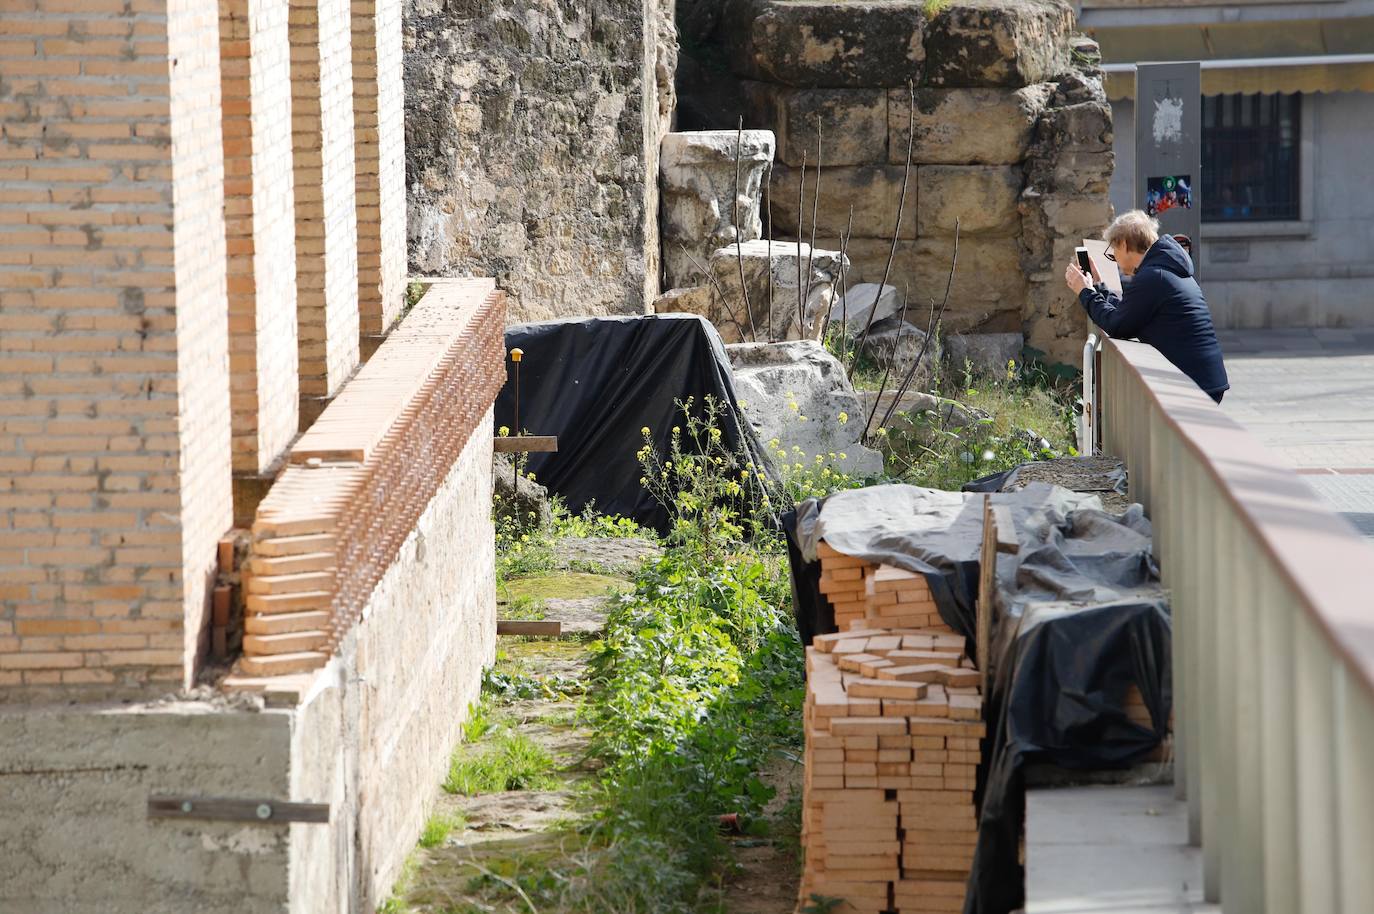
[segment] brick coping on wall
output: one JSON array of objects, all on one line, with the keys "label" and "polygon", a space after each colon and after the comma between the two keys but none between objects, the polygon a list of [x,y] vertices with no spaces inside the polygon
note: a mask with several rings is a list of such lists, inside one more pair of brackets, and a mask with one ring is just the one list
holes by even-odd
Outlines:
[{"label": "brick coping on wall", "polygon": [[290,451],[287,465],[258,508],[244,578],[246,600],[243,655],[224,684],[226,688],[266,690],[281,678],[320,669],[360,616],[372,592],[491,405],[503,383],[505,298],[490,279],[437,280]]}]

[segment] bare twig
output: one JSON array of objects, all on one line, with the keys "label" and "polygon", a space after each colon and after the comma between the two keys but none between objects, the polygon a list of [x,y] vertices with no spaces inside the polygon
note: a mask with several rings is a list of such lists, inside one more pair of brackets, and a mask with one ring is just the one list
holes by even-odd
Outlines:
[{"label": "bare twig", "polygon": [[903,296],[903,305],[896,335],[894,339],[873,405],[865,422],[864,433],[867,434],[879,405],[895,360],[897,351],[904,334],[908,304],[907,288],[904,283]]},{"label": "bare twig", "polygon": [[896,222],[889,255],[874,304],[875,306],[870,312],[856,349],[856,354],[867,338],[876,312],[877,301],[889,277],[901,233],[902,220],[911,167],[914,144],[914,83],[909,82],[909,117],[908,144]]},{"label": "bare twig", "polygon": [[[846,227],[840,238],[840,262],[838,282],[839,282],[841,311],[841,323],[839,347],[842,367],[846,353],[845,344],[847,337],[847,273],[846,268],[848,243],[852,236],[853,204],[849,208]],[[827,330],[829,321],[829,313],[827,309]]]},{"label": "bare twig", "polygon": [[743,300],[750,328],[750,340],[757,343],[757,335],[744,272],[742,248],[743,242],[743,232],[739,219],[740,173],[742,150],[742,124],[743,120],[741,115],[738,122],[735,156],[735,174],[733,212],[733,218],[736,234],[735,243]]},{"label": "bare twig", "polygon": [[960,222],[956,218],[952,257],[944,297],[936,310],[932,299],[932,309],[928,324],[927,333],[921,349],[903,381],[899,387],[878,428],[886,427],[901,399],[909,389],[921,362],[928,350],[933,336],[941,321],[948,304],[957,263],[960,229]]},{"label": "bare twig", "polygon": [[[816,126],[817,136],[817,159],[815,165],[815,186],[813,190],[813,212],[806,272],[804,301],[809,305],[813,273],[813,267],[817,228],[818,206],[821,184],[822,136],[821,118],[818,113]],[[799,330],[799,335],[804,338],[810,335],[807,328],[803,325]],[[799,239],[801,226],[799,225]]]},{"label": "bare twig", "polygon": [[[799,182],[798,212],[796,252],[797,292],[797,308],[798,332],[801,333],[804,326],[803,309],[803,292],[800,274],[800,268],[801,254],[800,250],[802,230],[804,225],[804,187],[807,159],[807,154],[804,149]],[[787,330],[784,326],[784,337]]]}]

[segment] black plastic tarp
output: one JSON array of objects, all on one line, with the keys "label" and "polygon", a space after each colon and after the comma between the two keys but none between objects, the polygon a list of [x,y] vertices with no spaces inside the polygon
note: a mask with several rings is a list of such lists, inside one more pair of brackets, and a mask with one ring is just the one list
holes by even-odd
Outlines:
[{"label": "black plastic tarp", "polygon": [[[966,900],[966,914],[1008,914],[1023,903],[1024,879],[1018,855],[1025,806],[1022,773],[1027,762],[1046,762],[1068,768],[1101,769],[1128,766],[1157,746],[1166,734],[1170,703],[1170,618],[1151,553],[1150,526],[1137,504],[1118,516],[1101,511],[1099,498],[1033,482],[1020,491],[992,493],[993,504],[1007,507],[1015,523],[1020,551],[998,557],[991,682],[983,703],[989,728],[979,775],[979,839]],[[822,540],[843,553],[924,574],[946,624],[973,640],[983,496],[895,485],[842,492],[800,505],[788,532],[797,544],[793,559],[793,590],[813,588],[817,544]],[[800,628],[815,633],[834,630],[833,616],[819,593],[797,603]],[[1139,687],[1154,727],[1144,728],[1128,720],[1124,704],[1130,685]]]},{"label": "black plastic tarp", "polygon": [[[664,533],[668,527],[667,513],[639,483],[642,473],[637,454],[645,442],[640,429],[648,427],[652,441],[661,454],[668,452],[672,427],[684,425],[680,404],[691,400],[698,415],[707,396],[722,404],[720,424],[724,446],[768,467],[768,462],[750,425],[739,415],[730,364],[716,329],[702,317],[674,314],[558,320],[513,326],[506,331],[506,349],[521,348],[519,430],[532,435],[557,435],[558,452],[530,454],[526,470],[576,513],[593,504],[602,513],[622,515]],[[508,358],[508,379],[495,403],[495,424],[516,430],[514,372]]]}]

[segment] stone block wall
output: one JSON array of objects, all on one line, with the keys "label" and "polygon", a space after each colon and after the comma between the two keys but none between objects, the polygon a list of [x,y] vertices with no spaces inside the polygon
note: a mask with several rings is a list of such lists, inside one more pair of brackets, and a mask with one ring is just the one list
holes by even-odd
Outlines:
[{"label": "stone block wall", "polygon": [[488,410],[369,600],[364,619],[339,646],[337,658],[322,674],[324,685],[297,709],[291,777],[292,795],[319,799],[349,812],[331,829],[299,830],[292,838],[292,912],[328,914],[345,910],[373,911],[388,895],[431,809],[434,785],[442,781],[469,705],[480,698],[481,669],[495,659],[494,533],[490,514],[492,419]]},{"label": "stone block wall", "polygon": [[509,294],[512,320],[645,311],[658,290],[657,146],[671,116],[676,48],[670,0],[596,0],[574,4],[551,4],[528,0],[468,0],[462,3],[407,0],[405,28],[407,217],[411,269],[418,274],[494,277]]},{"label": "stone block wall", "polygon": [[404,116],[404,88],[402,70],[402,0],[352,0],[352,37],[356,181],[360,329],[364,335],[382,334],[391,327],[404,306],[407,264],[406,255]]},{"label": "stone block wall", "polygon": [[725,0],[712,39],[723,48],[748,127],[771,129],[777,136],[777,160],[769,183],[774,238],[810,240],[814,216],[816,247],[837,249],[847,225],[853,229],[846,251],[853,265],[846,284],[886,281],[909,296],[917,325],[924,325],[931,300],[943,298],[954,250],[954,222],[959,222],[958,262],[944,332],[1022,332],[1029,347],[1050,363],[1075,363],[1088,325],[1059,276],[1079,238],[1098,234],[1111,217],[1106,188],[1112,168],[1110,111],[1093,64],[1096,48],[1073,34],[1073,10],[1061,0],[975,0],[935,7],[917,0],[858,0],[841,4],[806,0]]},{"label": "stone block wall", "polygon": [[229,406],[218,25],[215,3],[30,0],[5,7],[0,55],[0,699],[53,691],[109,695],[185,685],[199,644],[215,541],[230,524]]},{"label": "stone block wall", "polygon": [[298,385],[294,203],[291,158],[292,132],[288,0],[219,0],[225,164],[225,212],[227,243],[233,462],[235,473],[263,474],[276,462],[298,431]]},{"label": "stone block wall", "polygon": [[356,175],[354,166],[353,65],[351,47],[352,19],[349,0],[290,0],[290,23],[294,188],[296,229],[299,386],[301,398],[330,398],[355,369],[359,359],[359,332],[358,223],[355,215]]}]

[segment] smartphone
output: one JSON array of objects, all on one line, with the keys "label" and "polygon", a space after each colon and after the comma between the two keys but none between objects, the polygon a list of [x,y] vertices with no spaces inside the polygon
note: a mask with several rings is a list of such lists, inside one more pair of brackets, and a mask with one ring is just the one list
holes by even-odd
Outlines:
[{"label": "smartphone", "polygon": [[1091,275],[1091,263],[1088,251],[1085,247],[1076,247],[1075,252],[1080,270]]}]

